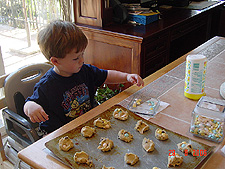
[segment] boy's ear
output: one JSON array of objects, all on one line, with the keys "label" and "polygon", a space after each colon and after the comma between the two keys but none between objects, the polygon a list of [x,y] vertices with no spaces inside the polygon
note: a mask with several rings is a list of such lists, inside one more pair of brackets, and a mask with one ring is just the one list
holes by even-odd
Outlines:
[{"label": "boy's ear", "polygon": [[58,58],[54,57],[51,57],[50,60],[53,65],[57,66],[59,63]]}]

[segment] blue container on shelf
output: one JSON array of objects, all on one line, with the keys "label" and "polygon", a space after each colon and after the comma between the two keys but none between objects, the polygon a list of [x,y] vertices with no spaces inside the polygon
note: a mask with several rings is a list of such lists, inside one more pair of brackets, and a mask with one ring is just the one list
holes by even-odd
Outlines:
[{"label": "blue container on shelf", "polygon": [[158,20],[159,18],[159,13],[153,12],[149,12],[151,13],[139,14],[129,14],[128,18],[129,18],[130,21],[135,21],[137,23],[141,24],[146,25],[153,22]]}]

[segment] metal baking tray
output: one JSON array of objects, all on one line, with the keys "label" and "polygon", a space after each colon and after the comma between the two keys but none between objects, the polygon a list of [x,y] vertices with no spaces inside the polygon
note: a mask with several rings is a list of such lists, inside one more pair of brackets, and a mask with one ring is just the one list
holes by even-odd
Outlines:
[{"label": "metal baking tray", "polygon": [[[183,163],[175,168],[184,169],[196,168],[199,164],[201,162],[210,155],[214,147],[210,146],[204,144],[190,139],[186,137],[165,129],[169,136],[169,139],[165,141],[160,141],[155,138],[155,130],[161,127],[150,122],[133,113],[125,108],[119,105],[115,105],[96,117],[66,133],[45,143],[45,145],[54,155],[60,159],[63,163],[72,168],[91,168],[85,164],[78,164],[74,162],[73,157],[76,151],[84,151],[89,154],[89,159],[93,160],[93,164],[92,168],[100,168],[104,165],[107,167],[115,167],[116,169],[133,168],[143,168],[143,169],[155,167],[163,168],[167,168],[168,157],[169,153],[175,151],[184,158]],[[106,119],[111,121],[111,128],[107,129],[102,129],[96,128],[97,133],[90,138],[84,138],[80,132],[82,127],[87,125],[93,127],[94,127],[93,121],[99,117]],[[193,148],[197,151],[206,151],[205,157],[203,154],[194,156],[190,155],[184,156],[186,155],[177,149],[177,144],[183,141],[185,141],[192,144]],[[107,152],[103,152],[97,149],[98,145],[100,141],[101,137],[106,137],[114,141],[114,147],[111,151]],[[59,139],[64,136],[68,136],[72,139],[75,147],[66,152],[60,150],[58,144]],[[124,142],[117,138],[118,133],[120,129],[124,129],[132,133],[135,138],[129,143]],[[117,108],[121,108],[129,112],[129,117],[126,121],[122,121],[118,120],[113,117],[113,111]],[[154,141],[155,145],[155,151],[148,153],[142,148],[142,141],[144,137],[148,138]],[[124,155],[127,153],[134,153],[139,157],[139,161],[133,166],[127,165],[124,161]],[[141,134],[137,131],[134,128],[138,120],[142,120],[149,125],[150,129],[143,134]]]}]

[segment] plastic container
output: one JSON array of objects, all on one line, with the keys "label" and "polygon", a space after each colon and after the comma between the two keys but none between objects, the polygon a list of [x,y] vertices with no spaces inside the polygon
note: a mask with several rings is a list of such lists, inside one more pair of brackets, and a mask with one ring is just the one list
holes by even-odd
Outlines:
[{"label": "plastic container", "polygon": [[141,24],[146,25],[158,20],[159,18],[159,13],[153,12],[152,13],[146,14],[138,14],[140,15],[136,14],[129,14],[128,17],[130,21],[135,21],[137,23]]},{"label": "plastic container", "polygon": [[132,99],[128,105],[127,109],[137,114],[150,116],[154,116],[157,112],[158,109],[160,105],[160,100],[156,98],[150,97],[147,98],[142,95],[136,94]]},{"label": "plastic container", "polygon": [[195,108],[192,113],[192,119],[191,124],[190,131],[193,135],[217,142],[221,142],[222,141],[224,137],[224,133],[225,125],[224,126],[225,118],[225,100],[221,100],[205,96],[203,96],[198,102]]},{"label": "plastic container", "polygon": [[185,82],[184,95],[188,98],[194,100],[198,100],[203,96],[205,95],[205,80],[206,72],[207,60],[206,56],[202,55],[188,55],[186,59],[186,67],[185,78]]}]

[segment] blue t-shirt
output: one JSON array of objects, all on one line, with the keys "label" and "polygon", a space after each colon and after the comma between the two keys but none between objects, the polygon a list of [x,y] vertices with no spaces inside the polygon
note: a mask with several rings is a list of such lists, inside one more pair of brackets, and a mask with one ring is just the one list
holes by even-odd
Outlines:
[{"label": "blue t-shirt", "polygon": [[101,86],[105,81],[107,77],[107,70],[100,69],[92,65],[84,64],[81,69],[78,73],[74,73],[71,77],[64,77],[57,74],[52,68],[41,78],[39,82],[35,85],[33,94],[30,98],[29,96],[26,101],[33,101],[41,105],[45,111],[49,116],[49,120],[40,123],[40,129],[45,131],[45,132],[49,133],[57,129],[72,120],[76,118],[85,113],[94,107],[94,98],[95,92],[97,87]]}]

